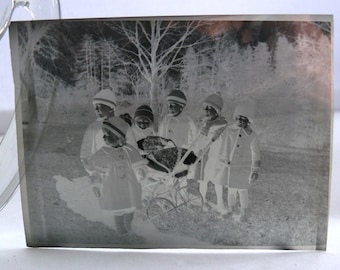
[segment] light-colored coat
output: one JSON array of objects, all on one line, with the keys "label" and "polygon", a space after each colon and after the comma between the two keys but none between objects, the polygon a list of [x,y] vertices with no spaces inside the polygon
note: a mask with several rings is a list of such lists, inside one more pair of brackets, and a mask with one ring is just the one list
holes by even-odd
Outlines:
[{"label": "light-colored coat", "polygon": [[183,114],[183,111],[180,115],[175,117],[167,115],[160,123],[158,132],[158,136],[169,139],[173,140],[175,144],[179,147],[188,148],[193,141],[197,132],[196,126],[194,122],[190,117]]},{"label": "light-colored coat", "polygon": [[[191,168],[189,177],[202,180],[215,182],[216,177],[225,167],[226,156],[225,151],[225,131],[221,133],[221,130],[225,129],[227,125],[227,121],[223,118],[219,117],[218,119],[214,121],[208,132],[205,136],[201,134],[199,135],[198,139],[195,143],[195,147],[193,150],[197,156],[201,156],[206,147],[210,147],[206,151],[202,158],[200,163],[195,168]],[[218,134],[220,135],[211,143],[213,139]],[[201,168],[203,165],[203,170]],[[191,173],[194,171],[194,174]]]},{"label": "light-colored coat", "polygon": [[133,146],[127,145],[119,148],[106,147],[108,146],[102,148],[89,158],[88,163],[88,169],[93,172],[99,173],[101,176],[101,195],[99,198],[99,202],[102,209],[112,211],[116,214],[122,214],[134,211],[136,208],[141,206],[141,198],[142,194],[141,189],[141,185],[137,179],[135,172],[135,170],[144,168],[147,163],[147,161],[141,157],[136,149]]},{"label": "light-colored coat", "polygon": [[85,159],[86,160],[92,155],[102,148],[102,147],[106,145],[103,138],[102,123],[102,121],[95,121],[89,125],[84,134],[84,135],[81,147],[80,156],[81,160]]},{"label": "light-colored coat", "polygon": [[257,134],[253,130],[249,129],[248,130],[236,128],[227,128],[226,147],[227,145],[227,182],[225,182],[230,188],[241,189],[248,189],[250,186],[250,179],[252,171],[259,169],[260,165],[260,153],[259,140]]},{"label": "light-colored coat", "polygon": [[204,180],[209,181],[210,181],[215,184],[220,184],[220,178],[225,178],[224,174],[226,158],[226,151],[225,153],[226,145],[226,137],[225,135],[226,131],[224,131],[215,142],[213,142],[206,156],[207,160],[204,167]]}]

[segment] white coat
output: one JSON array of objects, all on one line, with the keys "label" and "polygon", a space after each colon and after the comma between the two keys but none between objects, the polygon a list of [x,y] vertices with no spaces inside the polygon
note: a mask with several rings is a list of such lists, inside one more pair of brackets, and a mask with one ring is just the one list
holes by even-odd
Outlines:
[{"label": "white coat", "polygon": [[[201,158],[201,162],[197,164],[197,168],[191,168],[190,171],[189,178],[193,178],[201,180],[210,181],[214,182],[216,177],[225,166],[226,155],[224,151],[225,147],[225,131],[221,133],[221,130],[225,129],[227,125],[227,122],[224,118],[220,117],[213,122],[207,134],[205,135],[200,134],[198,138],[195,143],[194,153]],[[203,156],[202,155],[205,149],[206,150]],[[215,138],[217,135],[217,139]],[[214,137],[214,141],[212,141]],[[205,148],[210,147],[207,149]]]},{"label": "white coat", "polygon": [[228,128],[227,131],[227,161],[227,182],[225,182],[230,188],[241,189],[248,189],[250,185],[250,179],[252,171],[258,171],[260,166],[260,153],[259,140],[257,135],[254,131],[250,129],[247,132],[245,129],[233,128]]},{"label": "white coat", "polygon": [[[203,177],[205,181],[210,181],[215,184],[220,184],[220,178],[225,178],[224,172],[225,168],[225,164],[227,155],[226,154],[226,129],[211,145],[205,157],[206,161],[204,167],[204,177]],[[212,126],[210,133],[214,133],[220,126]]]},{"label": "white coat", "polygon": [[81,160],[86,160],[92,155],[106,145],[106,144],[103,138],[102,123],[101,119],[90,124],[86,130],[84,134],[80,152],[80,156]]},{"label": "white coat", "polygon": [[182,113],[176,117],[168,115],[161,121],[158,132],[158,136],[169,139],[173,140],[177,147],[188,148],[193,141],[197,133],[197,129],[195,124],[193,120],[188,116],[184,115],[182,111]]},{"label": "white coat", "polygon": [[122,214],[134,211],[136,208],[141,206],[141,198],[142,194],[141,189],[141,185],[137,179],[135,171],[136,170],[145,168],[147,161],[141,157],[136,149],[133,146],[127,145],[122,147],[116,148],[106,146],[102,148],[90,157],[88,161],[88,168],[91,172],[95,172],[101,175],[100,184],[101,182],[101,195],[99,198],[99,202],[102,209],[112,211],[116,214]]}]

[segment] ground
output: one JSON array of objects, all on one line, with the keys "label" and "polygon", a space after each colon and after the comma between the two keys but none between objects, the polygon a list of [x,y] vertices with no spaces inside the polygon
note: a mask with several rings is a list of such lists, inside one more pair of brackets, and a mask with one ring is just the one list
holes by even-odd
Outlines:
[{"label": "ground", "polygon": [[[136,234],[124,237],[118,235],[108,221],[92,218],[73,210],[57,188],[58,181],[63,178],[73,189],[86,174],[79,159],[80,145],[85,126],[66,126],[50,125],[42,128],[42,135],[36,144],[31,139],[30,130],[25,130],[26,143],[25,147],[27,190],[29,209],[29,221],[25,219],[25,226],[29,224],[28,237],[29,245],[36,246],[109,247],[138,247],[142,248],[159,247],[227,248],[258,247],[258,248],[273,247],[283,249],[302,248],[323,249],[326,244],[329,178],[329,153],[303,149],[262,149],[262,166],[259,180],[254,181],[249,191],[250,201],[250,215],[247,223],[239,223],[228,217],[222,217],[213,211],[201,212],[194,216],[185,215],[179,216],[176,229],[169,232],[159,232],[149,224],[145,214],[145,207],[136,212],[134,223]],[[75,190],[73,197],[74,201],[83,200],[86,187],[86,179],[83,190]],[[210,200],[216,201],[211,184],[208,194]],[[190,183],[197,188],[197,183]],[[224,203],[227,204],[227,196]]]}]

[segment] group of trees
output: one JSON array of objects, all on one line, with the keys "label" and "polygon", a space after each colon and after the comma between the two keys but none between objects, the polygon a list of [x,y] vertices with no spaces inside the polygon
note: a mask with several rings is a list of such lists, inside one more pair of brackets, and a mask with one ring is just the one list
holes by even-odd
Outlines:
[{"label": "group of trees", "polygon": [[[280,113],[295,113],[302,108],[307,114],[314,109],[324,108],[317,105],[320,101],[325,103],[325,108],[329,107],[331,83],[331,41],[329,24],[309,22],[264,22],[160,20],[101,21],[72,21],[43,23],[31,22],[18,26],[18,39],[27,38],[20,43],[22,56],[27,60],[21,74],[25,81],[35,79],[30,88],[33,93],[30,97],[42,99],[41,103],[46,105],[47,96],[51,100],[55,95],[59,96],[59,105],[67,109],[70,95],[77,96],[80,104],[87,105],[91,103],[91,96],[101,89],[110,88],[116,93],[117,97],[125,106],[130,104],[131,108],[125,107],[130,113],[141,103],[148,103],[154,109],[156,116],[161,116],[162,112],[161,102],[171,89],[182,89],[190,101],[188,109],[191,114],[197,116],[197,104],[210,93],[220,92],[225,102],[224,114],[232,115],[233,105],[244,98],[253,98],[260,108],[259,117],[265,119],[269,115],[279,117]],[[27,65],[33,66],[34,76],[25,72]],[[274,105],[274,100],[280,100],[279,104]],[[267,128],[263,125],[263,131],[268,132]],[[28,51],[30,56],[24,56]],[[86,103],[81,97],[88,100]]]}]

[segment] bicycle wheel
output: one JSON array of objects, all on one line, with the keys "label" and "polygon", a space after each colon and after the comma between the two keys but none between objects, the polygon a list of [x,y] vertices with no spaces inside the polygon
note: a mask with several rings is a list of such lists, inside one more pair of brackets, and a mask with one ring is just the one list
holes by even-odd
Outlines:
[{"label": "bicycle wheel", "polygon": [[203,210],[203,198],[199,191],[196,189],[192,187],[188,186],[184,186],[177,190],[175,194],[176,207],[180,212],[184,212],[193,215]]},{"label": "bicycle wheel", "polygon": [[146,212],[148,219],[155,225],[158,230],[163,231],[167,231],[171,230],[175,228],[177,224],[177,213],[176,209],[174,205],[170,200],[160,197],[156,197],[152,199],[151,199],[147,207]]}]

